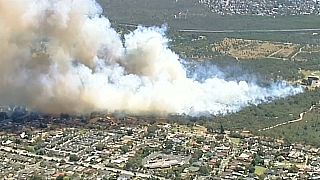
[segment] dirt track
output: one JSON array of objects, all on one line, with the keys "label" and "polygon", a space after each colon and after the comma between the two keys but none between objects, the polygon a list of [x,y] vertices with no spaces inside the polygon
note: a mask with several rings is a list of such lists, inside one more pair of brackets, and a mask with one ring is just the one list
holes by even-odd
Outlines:
[{"label": "dirt track", "polygon": [[293,123],[299,122],[303,120],[304,115],[312,110],[315,106],[315,105],[314,105],[309,108],[310,109],[301,113],[300,114],[298,119],[291,120],[286,122],[277,124],[272,126],[257,130],[260,132],[260,131],[264,131],[272,129],[277,127],[282,126]]}]

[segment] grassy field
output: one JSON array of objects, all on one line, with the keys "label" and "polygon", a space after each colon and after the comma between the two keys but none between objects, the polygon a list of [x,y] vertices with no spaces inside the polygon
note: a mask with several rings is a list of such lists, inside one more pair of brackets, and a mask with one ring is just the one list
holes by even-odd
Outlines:
[{"label": "grassy field", "polygon": [[259,176],[263,175],[266,171],[267,169],[263,167],[259,166],[255,166],[255,170],[254,174],[258,175]]},{"label": "grassy field", "polygon": [[239,145],[241,141],[241,139],[239,138],[230,138],[231,142],[236,145]]}]

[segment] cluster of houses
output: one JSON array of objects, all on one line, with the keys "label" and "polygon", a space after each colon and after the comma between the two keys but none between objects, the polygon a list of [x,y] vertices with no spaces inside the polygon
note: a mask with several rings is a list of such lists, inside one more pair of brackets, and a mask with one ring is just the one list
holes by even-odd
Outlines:
[{"label": "cluster of houses", "polygon": [[156,125],[139,125],[132,127],[118,127],[114,129],[106,130],[79,128],[67,128],[56,130],[26,132],[19,134],[4,134],[0,136],[0,179],[27,179],[36,175],[48,179],[55,179],[59,177],[98,179],[106,178],[125,179],[145,179],[149,178],[162,179],[213,179],[270,178],[291,179],[320,178],[320,149],[309,145],[293,144],[288,144],[280,140],[254,136],[248,132],[208,132],[205,127],[195,125],[191,126],[174,124],[158,124]]},{"label": "cluster of houses", "polygon": [[199,3],[205,5],[210,8],[212,12],[222,15],[252,15],[267,16],[302,15],[319,15],[320,11],[320,0],[294,0],[296,1],[288,0],[279,1],[265,0],[199,0]]}]

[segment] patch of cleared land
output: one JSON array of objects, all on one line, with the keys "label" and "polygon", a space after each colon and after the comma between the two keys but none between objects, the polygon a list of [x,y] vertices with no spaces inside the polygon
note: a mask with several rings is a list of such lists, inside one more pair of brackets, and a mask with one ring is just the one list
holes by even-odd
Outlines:
[{"label": "patch of cleared land", "polygon": [[236,39],[232,38],[225,38],[225,39],[215,44],[212,51],[223,53],[233,57],[239,60],[246,59],[252,60],[256,59],[267,58],[274,58],[278,59],[287,60],[291,59],[294,55],[298,53],[301,45],[297,44],[287,43],[274,42],[255,40]]}]

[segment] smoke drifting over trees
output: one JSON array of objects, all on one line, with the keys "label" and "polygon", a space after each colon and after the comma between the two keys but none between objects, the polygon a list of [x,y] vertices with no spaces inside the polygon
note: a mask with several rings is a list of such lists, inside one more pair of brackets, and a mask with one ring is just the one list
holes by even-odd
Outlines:
[{"label": "smoke drifting over trees", "polygon": [[[237,111],[250,104],[257,104],[277,98],[284,97],[302,92],[301,88],[292,87],[284,83],[273,84],[268,87],[261,87],[253,82],[224,80],[220,74],[216,76],[210,71],[211,76],[200,81],[187,77],[186,68],[181,64],[177,55],[168,48],[168,40],[165,36],[165,28],[148,28],[140,27],[121,38],[119,34],[112,28],[108,19],[102,15],[102,8],[93,0],[83,0],[79,1],[71,0],[0,0],[0,103],[5,104],[15,104],[24,105],[30,108],[52,113],[83,113],[102,110],[115,111],[123,111],[135,113],[155,112],[160,113],[185,113],[191,115],[196,115],[200,113],[222,114]],[[196,71],[192,73],[204,74]]]}]

